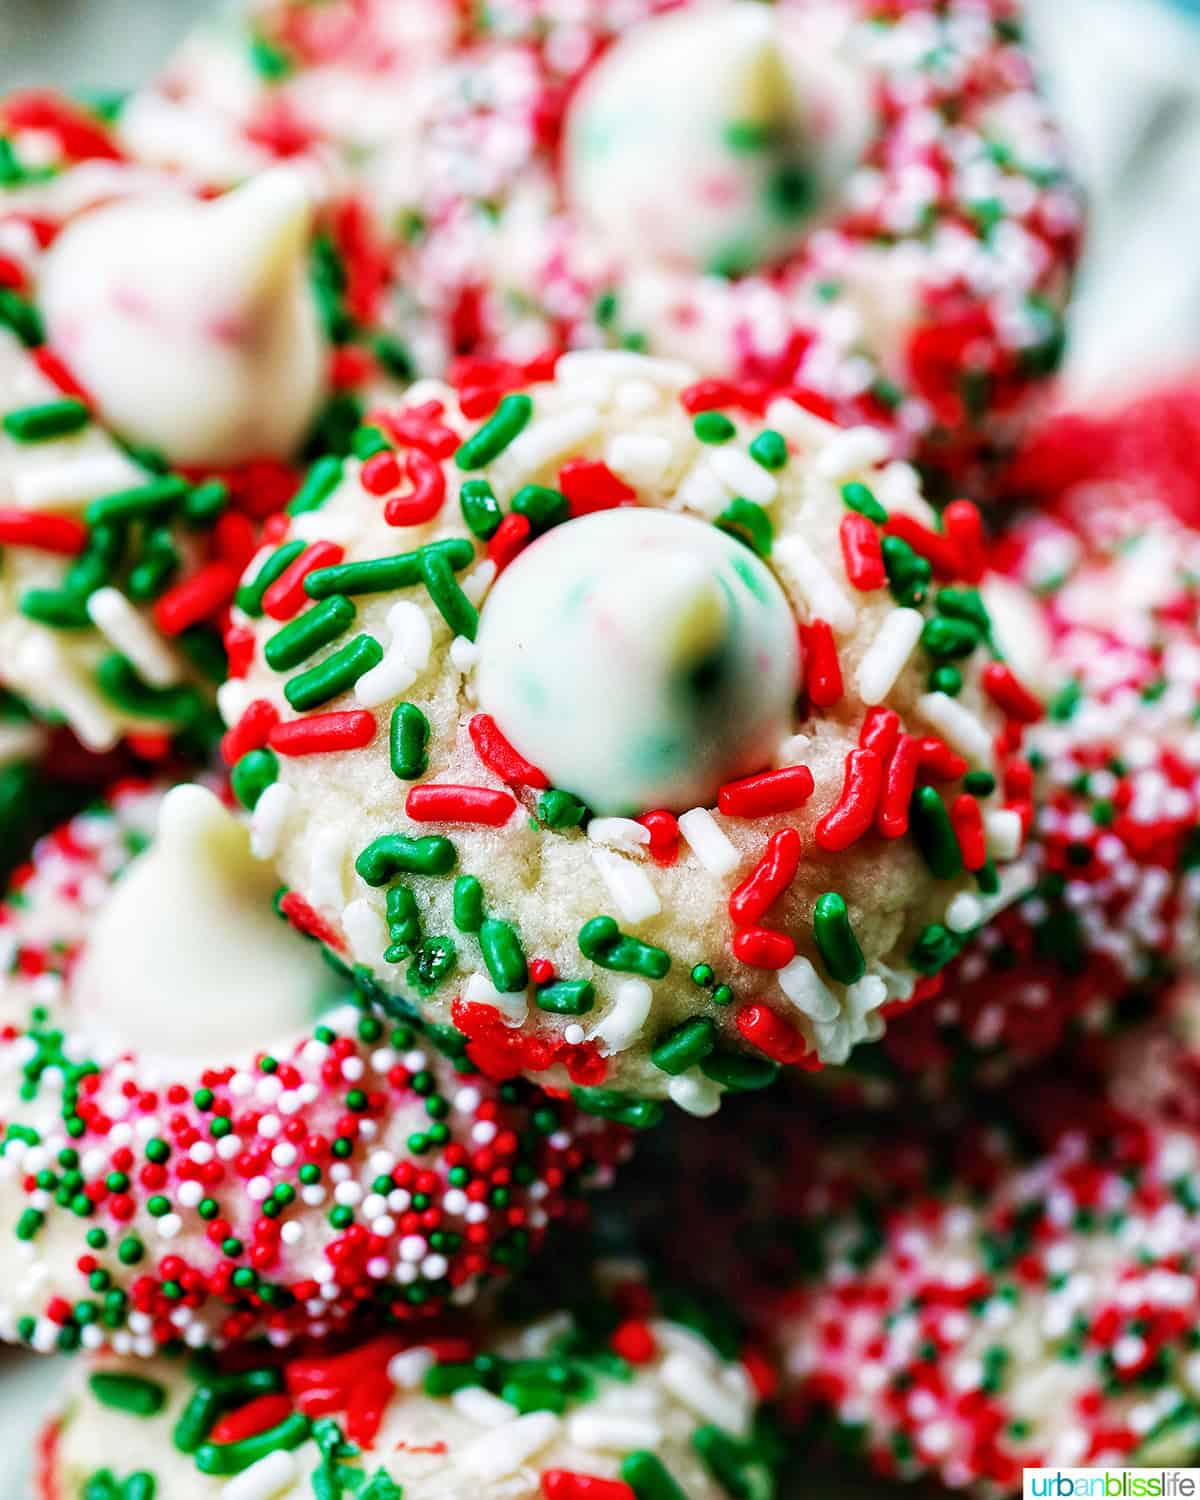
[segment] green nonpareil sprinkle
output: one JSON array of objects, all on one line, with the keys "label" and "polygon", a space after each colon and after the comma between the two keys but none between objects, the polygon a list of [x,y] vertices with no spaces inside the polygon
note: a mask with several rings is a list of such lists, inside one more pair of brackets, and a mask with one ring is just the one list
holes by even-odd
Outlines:
[{"label": "green nonpareil sprinkle", "polygon": [[26,407],[7,412],[0,421],[5,432],[18,443],[33,444],[66,436],[79,431],[90,422],[90,413],[85,403],[72,397]]},{"label": "green nonpareil sprinkle", "polygon": [[503,516],[500,506],[489,482],[480,478],[464,481],[460,493],[460,507],[464,522],[472,534],[484,541],[489,540],[500,526]]},{"label": "green nonpareil sprinkle", "polygon": [[174,510],[187,495],[189,486],[180,476],[168,475],[147,484],[112,493],[90,503],[85,512],[86,524],[93,526],[107,522],[121,523],[157,515]]},{"label": "green nonpareil sprinkle", "polygon": [[743,497],[735,497],[726,508],[716,518],[715,523],[717,527],[745,542],[761,557],[769,558],[773,543],[773,526],[766,512],[760,505]]},{"label": "green nonpareil sprinkle", "polygon": [[944,664],[937,667],[931,672],[928,680],[930,692],[941,692],[950,697],[957,697],[961,692],[964,684],[961,670],[950,664]]},{"label": "green nonpareil sprinkle", "polygon": [[697,439],[707,445],[719,445],[729,441],[737,434],[735,424],[723,413],[716,410],[697,413],[693,422],[693,429]]},{"label": "green nonpareil sprinkle", "polygon": [[346,631],[356,618],[357,610],[351,600],[343,595],[334,595],[289,622],[267,641],[264,648],[264,659],[275,672],[291,670],[323,647],[330,644]]},{"label": "green nonpareil sprinkle", "polygon": [[493,984],[500,993],[517,993],[524,990],[528,983],[528,970],[525,956],[518,934],[511,924],[495,918],[487,918],[482,923],[479,938],[483,959]]},{"label": "green nonpareil sprinkle", "polygon": [[445,559],[453,570],[458,571],[470,564],[475,558],[475,546],[466,538],[451,538],[408,553],[314,570],[305,580],[305,591],[312,599],[321,599],[337,594],[355,595],[365,593],[388,592],[418,585],[423,581],[422,560],[425,554],[433,554]]},{"label": "green nonpareil sprinkle", "polygon": [[613,1090],[576,1087],[570,1091],[575,1102],[582,1111],[638,1130],[651,1129],[661,1121],[664,1111],[661,1101],[645,1099]]},{"label": "green nonpareil sprinkle", "polygon": [[842,486],[841,493],[844,504],[850,509],[862,515],[877,525],[885,525],[888,519],[888,513],[868,486],[858,481],[853,481]]},{"label": "green nonpareil sprinkle", "polygon": [[166,1390],[159,1382],[133,1375],[99,1371],[89,1376],[89,1387],[96,1400],[106,1407],[142,1417],[149,1417],[161,1411],[166,1403]]},{"label": "green nonpareil sprinkle", "polygon": [[568,519],[570,512],[569,504],[564,494],[552,488],[532,484],[521,487],[512,498],[511,508],[514,513],[524,516],[535,533],[547,530]]},{"label": "green nonpareil sprinkle", "polygon": [[456,880],[453,891],[453,918],[456,926],[461,932],[478,933],[482,927],[484,919],[484,894],[481,882],[474,875],[462,875]]},{"label": "green nonpareil sprinkle", "polygon": [[535,1002],[539,1009],[556,1014],[578,1016],[588,1013],[593,1007],[595,999],[594,986],[588,980],[556,980],[537,988],[535,995]]},{"label": "green nonpareil sprinkle", "polygon": [[356,861],[356,870],[369,886],[384,886],[399,874],[448,875],[457,861],[457,852],[452,842],[443,836],[430,836],[415,838],[399,834],[390,834],[376,839],[361,852]]},{"label": "green nonpareil sprinkle", "polygon": [[458,468],[465,471],[475,470],[489,464],[504,451],[528,424],[533,412],[532,398],[524,394],[510,394],[502,400],[491,418],[469,439],[461,445],[454,458]]},{"label": "green nonpareil sprinkle", "polygon": [[931,872],[937,879],[948,880],[956,878],[962,872],[962,855],[949,815],[940,795],[933,786],[923,786],[916,791],[910,805],[910,824],[914,840]]},{"label": "green nonpareil sprinkle", "polygon": [[453,634],[474,642],[478,630],[479,618],[478,612],[459,585],[452,564],[444,553],[428,548],[422,550],[420,563],[421,575],[431,599]]},{"label": "green nonpareil sprinkle", "polygon": [[392,772],[400,780],[414,780],[425,774],[428,767],[427,747],[430,735],[430,725],[424,712],[410,701],[396,705],[390,720],[389,739],[389,755]]},{"label": "green nonpareil sprinkle", "polygon": [[278,779],[278,760],[274,752],[267,747],[247,752],[233,767],[230,778],[233,792],[239,803],[249,811],[253,811],[264,791]]},{"label": "green nonpareil sprinkle", "polygon": [[347,692],[360,678],[383,660],[383,649],[375,638],[365,633],[357,636],[324,661],[287,682],[284,691],[289,704],[298,712],[307,712]]},{"label": "green nonpareil sprinkle", "polygon": [[343,469],[343,462],[338,456],[326,455],[316,460],[309,468],[296,494],[286,507],[289,515],[298,516],[320,508],[337,487],[341,480]]},{"label": "green nonpareil sprinkle", "polygon": [[653,1065],[672,1076],[679,1076],[698,1064],[713,1051],[716,1044],[716,1025],[708,1018],[699,1017],[683,1022],[655,1045],[649,1054]]},{"label": "green nonpareil sprinkle", "polygon": [[814,937],[823,962],[830,976],[837,982],[847,985],[853,984],[863,977],[866,968],[864,956],[852,927],[845,899],[838,892],[826,892],[819,897],[815,905],[813,923]]},{"label": "green nonpareil sprinkle", "polygon": [[285,572],[287,568],[305,549],[306,543],[300,538],[280,547],[266,559],[250,583],[242,585],[237,591],[235,601],[238,607],[251,618],[261,617],[263,610],[263,598],[268,588]]},{"label": "green nonpareil sprinkle", "polygon": [[615,971],[635,973],[647,978],[658,979],[664,978],[671,965],[670,956],[663,950],[621,932],[616,921],[611,917],[603,915],[589,920],[580,930],[578,936],[579,947],[584,956],[604,968]]}]

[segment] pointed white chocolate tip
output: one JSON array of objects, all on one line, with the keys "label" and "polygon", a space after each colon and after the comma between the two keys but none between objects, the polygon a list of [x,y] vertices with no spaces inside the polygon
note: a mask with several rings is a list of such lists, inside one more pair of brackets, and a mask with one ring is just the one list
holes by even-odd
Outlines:
[{"label": "pointed white chocolate tip", "polygon": [[297,263],[302,261],[312,232],[313,206],[310,191],[301,173],[282,166],[260,175],[209,206],[208,240],[213,257],[227,269],[232,288],[240,288],[249,305],[264,297],[287,295]]}]

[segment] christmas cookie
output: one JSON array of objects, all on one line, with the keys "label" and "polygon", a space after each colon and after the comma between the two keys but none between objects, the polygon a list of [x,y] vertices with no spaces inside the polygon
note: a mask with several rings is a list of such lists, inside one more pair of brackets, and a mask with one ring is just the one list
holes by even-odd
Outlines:
[{"label": "christmas cookie", "polygon": [[516,389],[421,385],[355,436],[356,453],[243,577],[228,638],[236,675],[220,690],[236,791],[251,814],[255,847],[314,913],[314,931],[382,988],[462,1032],[483,1071],[575,1085],[589,1106],[622,1112],[622,1095],[710,1114],[724,1089],[761,1085],[779,1063],[839,1062],[881,1030],[885,1006],[914,999],[977,929],[1027,885],[1020,854],[1027,808],[1001,780],[1037,703],[998,656],[980,591],[988,564],[977,510],[960,501],[937,523],[910,467],[885,461],[886,442],[870,429],[835,430],[787,398],[774,401],[696,377],[686,366],[611,351],[565,355],[554,379]]},{"label": "christmas cookie", "polygon": [[42,840],[0,909],[0,1112],[6,1127],[0,1160],[0,1336],[43,1350],[105,1347],[146,1357],[163,1344],[220,1345],[263,1331],[276,1341],[338,1329],[356,1311],[401,1321],[471,1297],[477,1283],[521,1262],[551,1221],[579,1215],[578,1186],[621,1154],[621,1132],[520,1085],[494,1086],[463,1061],[455,1038],[425,1033],[399,1004],[377,1019],[353,1003],[351,988],[286,921],[312,921],[294,895],[272,904],[275,881],[248,853],[246,833],[211,792],[194,785],[163,794],[132,786]]},{"label": "christmas cookie", "polygon": [[635,1500],[635,1496],[725,1500],[773,1495],[773,1447],[755,1431],[759,1391],[735,1349],[672,1317],[670,1296],[661,1301],[627,1270],[591,1286],[583,1272],[568,1305],[514,1327],[449,1328],[372,1338],[347,1350],[282,1359],[252,1348],[227,1368],[210,1361],[124,1363],[103,1357],[79,1367],[41,1444],[40,1500],[132,1493],[180,1499],[354,1495],[376,1500],[452,1500],[469,1492],[483,1500]]}]

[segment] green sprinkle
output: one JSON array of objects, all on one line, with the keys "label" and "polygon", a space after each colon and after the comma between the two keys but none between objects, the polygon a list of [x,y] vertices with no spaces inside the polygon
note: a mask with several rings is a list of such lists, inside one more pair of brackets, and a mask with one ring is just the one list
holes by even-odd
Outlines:
[{"label": "green sprinkle", "polygon": [[346,631],[356,618],[357,610],[351,600],[343,595],[334,595],[290,621],[265,643],[264,652],[265,661],[276,672],[291,670],[323,647],[330,644]]},{"label": "green sprinkle", "polygon": [[700,1062],[701,1073],[731,1092],[737,1093],[760,1090],[772,1084],[780,1072],[780,1065],[766,1058],[757,1058],[734,1052],[714,1052]]},{"label": "green sprinkle", "polygon": [[320,508],[341,482],[344,462],[336,456],[328,455],[316,460],[309,468],[296,494],[287,506],[288,513],[294,517]]},{"label": "green sprinkle", "polygon": [[662,1071],[674,1076],[682,1074],[699,1063],[713,1051],[716,1043],[716,1025],[711,1019],[700,1017],[683,1022],[654,1046],[650,1054],[650,1061]]},{"label": "green sprinkle", "polygon": [[524,394],[510,394],[502,400],[491,418],[457,450],[455,461],[458,468],[465,471],[475,470],[489,464],[504,451],[527,425],[532,415],[533,405],[531,398]]},{"label": "green sprinkle", "polygon": [[910,806],[910,820],[913,837],[930,871],[937,879],[950,880],[956,878],[962,871],[961,851],[947,810],[940,795],[933,786],[925,786],[917,789]]},{"label": "green sprinkle", "polygon": [[762,558],[770,557],[773,541],[773,526],[766,512],[760,505],[743,497],[735,497],[715,521],[716,526],[746,542]]},{"label": "green sprinkle", "polygon": [[939,660],[957,660],[971,655],[980,643],[979,629],[973,622],[944,615],[936,615],[926,621],[921,634],[921,644],[930,655]]},{"label": "green sprinkle", "polygon": [[432,548],[422,549],[420,560],[421,575],[431,599],[453,634],[474,642],[478,629],[479,617],[477,610],[458,584],[452,564],[445,554]]},{"label": "green sprinkle", "polygon": [[534,1001],[540,1009],[551,1013],[578,1016],[588,1013],[593,1008],[595,997],[594,986],[588,980],[556,980],[537,989]]},{"label": "green sprinkle", "polygon": [[587,816],[587,806],[572,794],[561,789],[551,788],[540,795],[537,806],[537,818],[544,826],[555,829],[562,829],[580,826]]},{"label": "green sprinkle", "polygon": [[424,553],[434,553],[445,558],[456,572],[469,565],[475,559],[475,548],[469,539],[460,537],[432,543],[426,547],[402,554],[315,570],[305,578],[305,592],[315,600],[342,593],[350,595],[393,591],[418,585],[422,582],[421,560]]},{"label": "green sprinkle", "polygon": [[693,423],[694,434],[700,442],[710,445],[718,445],[728,442],[736,435],[736,426],[724,413],[717,411],[706,411],[696,414]]},{"label": "green sprinkle", "polygon": [[112,653],[100,661],[95,673],[97,682],[106,697],[133,717],[159,720],[172,725],[184,725],[194,723],[202,713],[204,705],[197,690],[191,686],[153,687],[144,683],[128,658],[119,653]]},{"label": "green sprinkle", "polygon": [[27,348],[33,348],[45,342],[44,328],[40,314],[34,304],[30,302],[8,287],[0,287],[0,326],[7,326]]},{"label": "green sprinkle", "polygon": [[932,923],[926,927],[920,936],[910,956],[910,961],[915,969],[922,974],[931,975],[937,974],[959,954],[964,941],[941,923]]},{"label": "green sprinkle", "polygon": [[145,531],[139,560],[129,572],[127,591],[133,602],[144,604],[151,602],[161,594],[180,566],[180,558],[169,529],[165,524]]},{"label": "green sprinkle", "polygon": [[660,1122],[665,1111],[661,1101],[640,1098],[636,1096],[608,1089],[576,1087],[572,1089],[572,1097],[580,1109],[587,1113],[639,1130],[652,1128]]},{"label": "green sprinkle", "polygon": [[391,947],[385,957],[390,962],[397,962],[408,956],[421,941],[421,929],[419,911],[415,896],[408,887],[398,884],[388,888],[386,899],[386,919]]},{"label": "green sprinkle", "polygon": [[351,447],[354,456],[364,462],[381,452],[391,450],[391,444],[378,426],[367,424],[358,428],[352,436]]},{"label": "green sprinkle", "polygon": [[308,1440],[311,1429],[309,1419],[297,1411],[274,1427],[253,1437],[227,1444],[204,1443],[195,1453],[195,1464],[202,1474],[216,1476],[226,1476],[240,1473],[273,1452],[279,1450],[294,1450]]},{"label": "green sprinkle", "polygon": [[788,460],[788,451],[786,441],[780,433],[772,429],[765,429],[749,444],[749,454],[760,466],[770,471],[776,471],[784,468]]},{"label": "green sprinkle", "polygon": [[389,743],[390,766],[397,779],[414,780],[425,774],[428,767],[427,747],[430,735],[430,727],[427,717],[418,706],[410,702],[402,702],[395,707],[390,720]]},{"label": "green sprinkle", "polygon": [[19,605],[20,612],[26,617],[55,629],[86,629],[92,624],[84,600],[64,590],[32,589],[22,595]]},{"label": "green sprinkle", "polygon": [[265,747],[247,752],[234,766],[231,773],[231,785],[235,796],[244,808],[253,811],[266,788],[277,780],[279,768],[277,755],[270,749]]},{"label": "green sprinkle", "polygon": [[986,770],[969,770],[963,778],[964,789],[971,795],[978,798],[985,798],[991,795],[996,789],[997,784],[995,776]]},{"label": "green sprinkle", "polygon": [[31,1241],[39,1232],[45,1221],[45,1216],[41,1211],[31,1208],[26,1208],[20,1215],[15,1230],[16,1237],[20,1240],[26,1242]]},{"label": "green sprinkle", "polygon": [[499,527],[503,518],[502,512],[491,485],[484,478],[464,481],[460,493],[460,507],[464,522],[473,535],[485,541],[491,538]]},{"label": "green sprinkle", "polygon": [[453,869],[457,859],[457,852],[452,842],[443,836],[430,836],[415,838],[399,834],[390,834],[376,839],[361,852],[356,861],[355,869],[368,885],[375,887],[384,886],[399,874],[446,875]]},{"label": "green sprinkle", "polygon": [[941,614],[974,624],[980,637],[986,637],[991,631],[991,618],[977,589],[942,588],[936,596],[936,607]]},{"label": "green sprinkle", "polygon": [[525,954],[515,929],[509,923],[491,917],[483,921],[480,931],[480,944],[484,961],[493,984],[502,994],[521,992],[528,985],[528,972]]},{"label": "green sprinkle", "polygon": [[18,443],[33,444],[62,437],[79,431],[90,422],[90,414],[86,404],[72,397],[13,410],[4,415],[2,421],[3,430]]},{"label": "green sprinkle", "polygon": [[653,979],[662,979],[670,969],[671,959],[665,951],[630,936],[622,934],[615,920],[608,916],[599,916],[585,923],[578,933],[579,947],[584,956],[606,969],[621,972],[631,972]]},{"label": "green sprinkle", "polygon": [[456,880],[453,890],[453,917],[455,925],[462,932],[479,933],[484,921],[484,896],[482,884],[474,875],[463,875]]},{"label": "green sprinkle", "polygon": [[869,487],[857,480],[842,485],[841,494],[844,504],[850,509],[864,516],[877,525],[885,525],[889,518],[888,513]]},{"label": "green sprinkle", "polygon": [[709,1424],[699,1428],[692,1434],[692,1445],[711,1475],[732,1500],[768,1500],[773,1493],[771,1466],[760,1454],[752,1443],[739,1442],[717,1426]]},{"label": "green sprinkle", "polygon": [[104,1406],[142,1417],[150,1417],[161,1411],[166,1403],[166,1389],[157,1382],[140,1376],[100,1371],[90,1375],[89,1384],[92,1395]]},{"label": "green sprinkle", "polygon": [[230,499],[229,487],[223,480],[212,479],[198,485],[189,492],[182,503],[182,514],[187,524],[198,527],[207,527],[213,524],[228,506]]},{"label": "green sprinkle", "polygon": [[961,671],[951,664],[946,663],[935,668],[929,675],[928,683],[930,692],[941,692],[950,697],[956,697],[961,693],[963,686],[963,679]]},{"label": "green sprinkle", "polygon": [[298,712],[305,712],[326,703],[348,691],[359,679],[383,660],[383,649],[373,636],[363,633],[353,639],[324,661],[287,682],[284,691],[288,702]]},{"label": "green sprinkle", "polygon": [[261,617],[263,610],[263,598],[267,590],[305,549],[306,543],[299,539],[283,545],[266,559],[252,581],[238,589],[235,602],[243,612],[252,617]]},{"label": "green sprinkle", "polygon": [[146,484],[113,493],[93,501],[86,509],[85,518],[89,526],[110,522],[124,522],[141,519],[173,509],[184,499],[188,492],[187,482],[179,476],[169,475]]},{"label": "green sprinkle", "polygon": [[512,498],[511,507],[514,513],[525,516],[534,532],[545,531],[568,519],[571,510],[566,496],[559,491],[548,487],[530,484],[520,488]]},{"label": "green sprinkle", "polygon": [[639,1450],[628,1455],[622,1462],[619,1476],[630,1486],[638,1500],[687,1500],[685,1493],[656,1455],[646,1450]]},{"label": "green sprinkle", "polygon": [[819,897],[815,905],[813,924],[815,941],[827,971],[834,980],[849,986],[862,978],[865,971],[865,959],[853,930],[844,898],[838,892],[826,892]]},{"label": "green sprinkle", "polygon": [[885,534],[881,542],[882,555],[890,587],[898,602],[909,608],[924,602],[932,577],[931,564],[915,552],[911,546],[900,537]]}]

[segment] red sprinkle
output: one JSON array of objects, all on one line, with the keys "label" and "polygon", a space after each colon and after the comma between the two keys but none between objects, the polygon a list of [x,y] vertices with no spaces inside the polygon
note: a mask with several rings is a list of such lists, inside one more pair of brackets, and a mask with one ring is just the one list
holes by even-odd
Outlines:
[{"label": "red sprinkle", "polygon": [[931,736],[921,739],[921,769],[931,775],[934,779],[946,781],[958,779],[966,773],[968,764],[965,758],[953,751],[939,738]]},{"label": "red sprinkle", "polygon": [[503,571],[527,545],[531,536],[531,523],[526,516],[511,512],[504,517],[488,544],[487,551],[488,558],[495,563],[498,573]]},{"label": "red sprinkle", "polygon": [[1043,714],[1043,707],[1037,698],[1018,680],[1009,667],[999,662],[992,662],[985,667],[982,674],[982,681],[985,692],[1006,716],[1023,724],[1031,724],[1039,721]]},{"label": "red sprinkle", "polygon": [[718,790],[718,809],[728,816],[754,818],[789,811],[802,806],[811,796],[816,785],[809,767],[796,765],[727,783]]},{"label": "red sprinkle", "polygon": [[887,581],[879,534],[875,525],[861,514],[849,513],[842,520],[840,527],[840,540],[847,576],[854,587],[865,592],[885,587]]},{"label": "red sprinkle", "polygon": [[229,604],[236,592],[240,571],[228,562],[218,560],[204,565],[195,574],[176,585],[161,596],[154,606],[153,617],[159,629],[167,636],[177,636],[186,629],[208,618]]},{"label": "red sprinkle", "polygon": [[982,869],[987,859],[987,853],[982,812],[977,799],[965,792],[959,795],[951,805],[950,818],[962,855],[965,868],[972,872]]},{"label": "red sprinkle", "polygon": [[405,473],[413,487],[410,492],[394,497],[385,504],[384,517],[389,525],[401,527],[427,524],[435,518],[444,504],[446,489],[445,473],[437,460],[418,450],[413,450],[408,454],[405,465]]},{"label": "red sprinkle", "polygon": [[124,159],[123,154],[106,129],[86,113],[66,99],[49,90],[30,90],[12,95],[4,101],[2,115],[9,128],[15,130],[39,130],[53,135],[65,156],[74,161],[93,159],[120,161]]},{"label": "red sprinkle", "polygon": [[253,629],[248,626],[231,626],[225,630],[223,640],[228,663],[228,677],[235,679],[245,678],[253,661],[256,642]]},{"label": "red sprinkle", "polygon": [[560,469],[558,477],[560,490],[568,500],[572,517],[576,518],[601,511],[637,503],[637,492],[617,477],[603,462],[578,458],[570,461]]},{"label": "red sprinkle", "polygon": [[738,932],[733,939],[732,948],[735,958],[746,966],[770,970],[783,969],[795,956],[796,946],[794,940],[786,934],[770,929],[759,927],[751,927]]},{"label": "red sprinkle", "polygon": [[522,756],[509,742],[490,715],[476,713],[469,723],[469,733],[480,760],[503,780],[510,784],[542,789],[549,788],[550,782],[546,775]]},{"label": "red sprinkle", "polygon": [[987,566],[987,553],[982,520],[978,507],[970,500],[956,500],[947,506],[942,517],[944,530],[955,551],[959,576],[968,583],[977,584],[982,580]]},{"label": "red sprinkle", "polygon": [[900,738],[886,769],[877,819],[877,827],[880,834],[887,839],[896,839],[907,834],[909,827],[909,811],[921,762],[921,741],[905,733]]},{"label": "red sprinkle", "polygon": [[730,896],[728,906],[731,919],[738,925],[748,925],[760,920],[793,880],[798,869],[802,851],[800,835],[796,829],[789,827],[780,830],[769,838],[766,851],[756,867]]},{"label": "red sprinkle", "polygon": [[646,1364],[653,1360],[657,1352],[657,1344],[650,1326],[642,1319],[631,1318],[620,1324],[610,1337],[610,1346],[612,1350],[633,1365]]},{"label": "red sprinkle", "polygon": [[270,732],[268,744],[280,754],[292,756],[334,752],[365,747],[373,738],[376,731],[376,722],[372,714],[363,709],[312,716],[276,725]]},{"label": "red sprinkle", "polygon": [[[74,376],[62,358],[47,345],[43,345],[32,352],[32,357],[42,374],[65,394],[91,404],[89,393]],[[0,273],[0,283],[3,283],[3,277]]]},{"label": "red sprinkle", "polygon": [[374,454],[363,463],[359,475],[361,485],[370,495],[379,496],[387,494],[396,489],[401,481],[402,473],[396,453],[388,448]]},{"label": "red sprinkle", "polygon": [[16,508],[1,508],[0,513],[0,545],[24,547],[66,556],[78,555],[86,545],[90,533],[84,524],[72,518]]},{"label": "red sprinkle", "polygon": [[287,620],[293,618],[309,601],[304,589],[304,580],[312,571],[341,563],[345,551],[340,545],[327,541],[318,541],[304,550],[266,590],[262,600],[264,613],[274,620]]},{"label": "red sprinkle", "polygon": [[862,748],[874,751],[884,763],[889,761],[897,745],[901,727],[900,717],[895,710],[882,707],[872,707],[867,714],[860,732],[859,743]]},{"label": "red sprinkle", "polygon": [[810,1051],[801,1033],[767,1005],[760,1002],[747,1005],[737,1012],[736,1023],[739,1031],[746,1041],[772,1060],[788,1066],[800,1066],[810,1070],[820,1067],[819,1060]]},{"label": "red sprinkle", "polygon": [[297,891],[287,891],[279,901],[279,911],[295,929],[340,952],[344,945],[340,935]]},{"label": "red sprinkle", "polygon": [[924,526],[913,518],[901,512],[890,516],[884,528],[887,534],[898,537],[905,542],[920,556],[927,560],[938,577],[944,580],[950,580],[960,576],[960,562],[953,539]]},{"label": "red sprinkle", "polygon": [[507,792],[480,787],[425,783],[410,788],[406,800],[406,814],[415,822],[446,822],[479,824],[498,828],[506,823],[516,808],[515,799]]},{"label": "red sprinkle", "polygon": [[832,630],[828,622],[818,618],[800,629],[806,655],[805,677],[809,699],[816,707],[827,708],[837,703],[843,694],[843,681]]},{"label": "red sprinkle", "polygon": [[384,428],[397,443],[409,448],[415,448],[435,459],[443,459],[452,455],[460,444],[459,436],[440,419],[444,413],[443,402],[432,400],[396,413],[382,412],[373,414],[367,419]]},{"label": "red sprinkle", "polygon": [[882,786],[883,770],[879,756],[871,750],[855,749],[847,753],[843,789],[838,804],[817,823],[814,836],[819,847],[828,852],[842,852],[864,835],[872,826]]},{"label": "red sprinkle", "polygon": [[250,703],[236,724],[226,733],[221,742],[221,755],[226,765],[232,767],[247,753],[266,746],[272,729],[279,723],[279,714],[275,706],[265,699],[258,699]]},{"label": "red sprinkle", "polygon": [[639,817],[636,821],[650,833],[649,852],[654,861],[663,867],[673,865],[679,856],[680,836],[677,818],[667,810],[654,810]]},{"label": "red sprinkle", "polygon": [[209,1435],[209,1441],[220,1445],[238,1442],[251,1437],[257,1436],[282,1422],[291,1414],[292,1406],[288,1396],[281,1394],[268,1394],[251,1401],[246,1405],[220,1419]]},{"label": "red sprinkle", "polygon": [[542,1493],[546,1500],[638,1500],[633,1489],[624,1481],[601,1478],[563,1469],[544,1470],[540,1480]]}]

